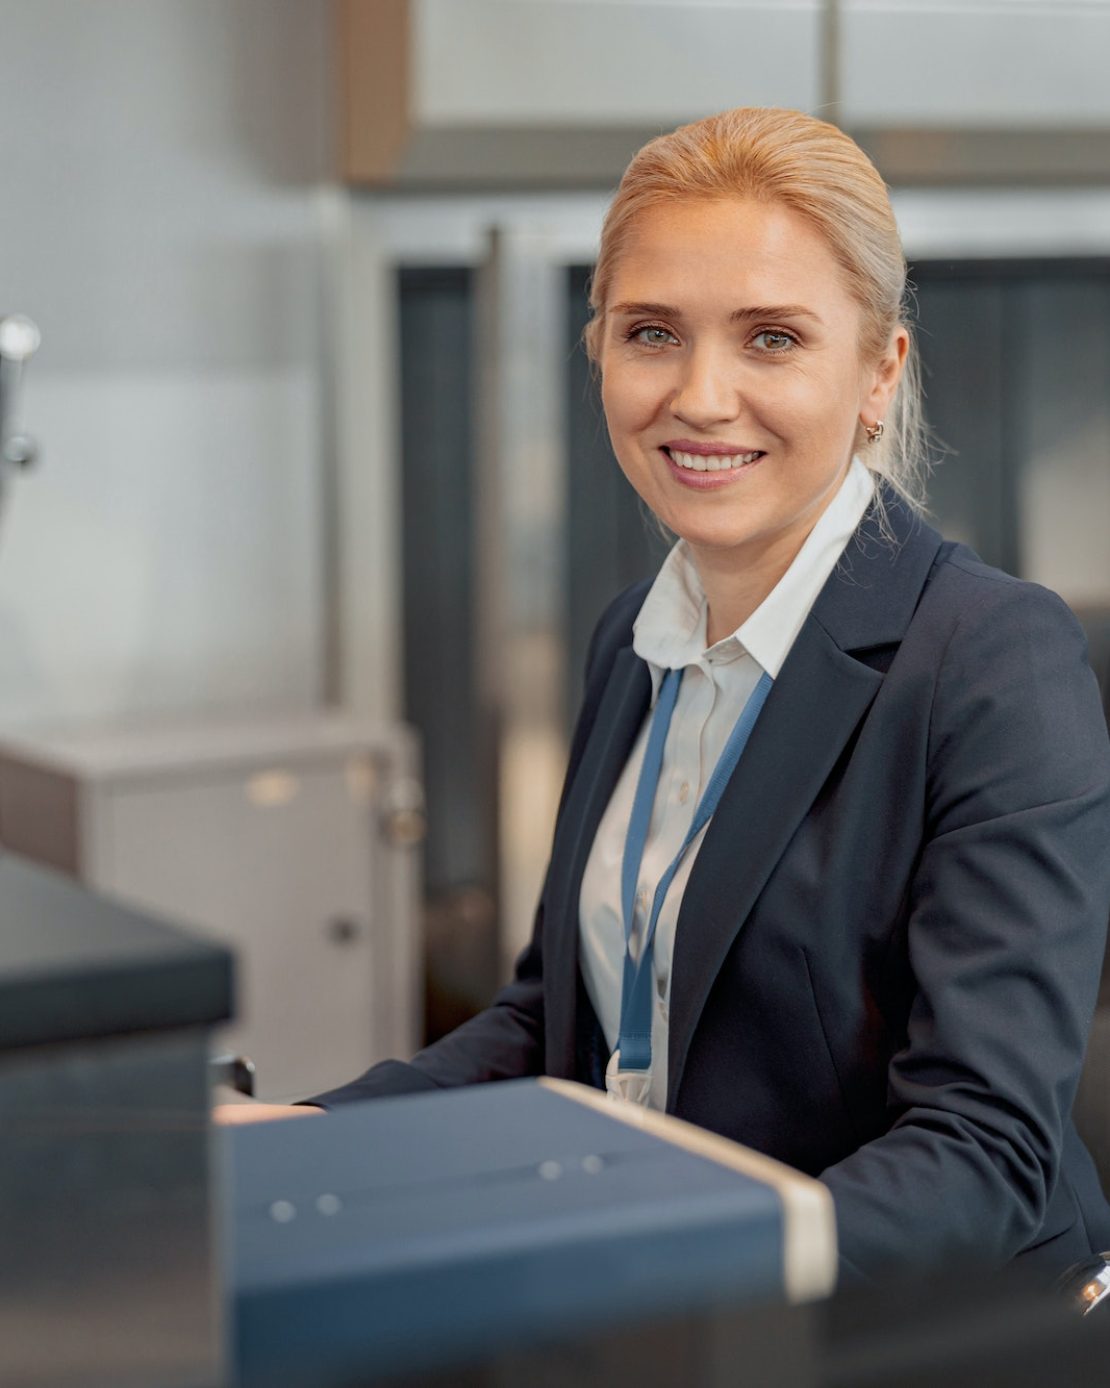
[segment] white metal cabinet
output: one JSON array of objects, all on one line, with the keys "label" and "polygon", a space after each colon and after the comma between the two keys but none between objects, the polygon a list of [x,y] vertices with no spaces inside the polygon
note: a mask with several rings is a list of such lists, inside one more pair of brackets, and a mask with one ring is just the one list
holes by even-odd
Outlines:
[{"label": "white metal cabinet", "polygon": [[233,946],[237,956],[236,1023],[218,1038],[220,1046],[249,1054],[257,1063],[261,1098],[299,1097],[353,1077],[375,1059],[409,1053],[418,1042],[420,1011],[419,864],[422,806],[415,741],[410,730],[324,714],[270,722],[147,728],[116,735],[90,731],[0,739],[0,841],[13,850],[66,869],[93,886],[212,933]]}]

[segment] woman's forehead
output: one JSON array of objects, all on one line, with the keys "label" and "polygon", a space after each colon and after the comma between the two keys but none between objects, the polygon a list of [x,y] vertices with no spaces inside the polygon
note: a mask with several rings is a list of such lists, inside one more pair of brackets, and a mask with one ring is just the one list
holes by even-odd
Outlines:
[{"label": "woman's forehead", "polygon": [[783,205],[739,199],[670,202],[647,208],[637,214],[614,268],[610,291],[609,311],[621,311],[621,305],[652,302],[683,310],[682,299],[694,304],[713,303],[728,312],[756,305],[796,305],[819,314],[849,301],[838,262],[819,232],[802,215]]}]

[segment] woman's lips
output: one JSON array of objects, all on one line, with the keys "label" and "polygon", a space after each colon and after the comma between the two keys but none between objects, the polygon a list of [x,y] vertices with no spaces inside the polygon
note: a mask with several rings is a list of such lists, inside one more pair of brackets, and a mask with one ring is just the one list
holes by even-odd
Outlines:
[{"label": "woman's lips", "polygon": [[731,441],[701,441],[685,439],[673,439],[661,446],[671,454],[680,453],[718,457],[747,455],[764,451],[752,445]]},{"label": "woman's lips", "polygon": [[741,454],[699,453],[690,453],[668,446],[661,446],[660,451],[665,459],[672,477],[683,485],[701,490],[718,488],[729,484],[758,465],[766,455],[760,449]]}]

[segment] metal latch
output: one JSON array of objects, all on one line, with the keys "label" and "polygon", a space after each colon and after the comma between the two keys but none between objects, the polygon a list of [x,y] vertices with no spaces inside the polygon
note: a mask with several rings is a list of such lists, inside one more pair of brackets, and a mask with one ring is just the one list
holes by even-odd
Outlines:
[{"label": "metal latch", "polygon": [[387,779],[380,797],[379,822],[383,838],[393,847],[410,848],[422,843],[426,835],[427,827],[425,800],[422,783],[416,777],[401,776]]}]

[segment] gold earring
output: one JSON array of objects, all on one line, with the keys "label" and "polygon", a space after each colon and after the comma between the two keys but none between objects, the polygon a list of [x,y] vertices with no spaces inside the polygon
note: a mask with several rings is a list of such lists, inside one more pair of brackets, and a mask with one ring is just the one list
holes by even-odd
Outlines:
[{"label": "gold earring", "polygon": [[873,425],[866,425],[865,430],[869,443],[873,444],[878,442],[882,438],[885,431],[884,421],[880,420]]}]

